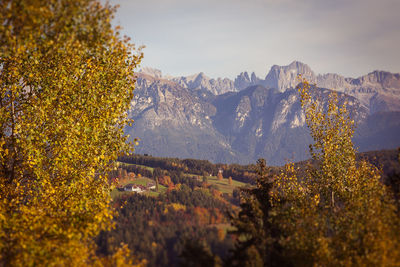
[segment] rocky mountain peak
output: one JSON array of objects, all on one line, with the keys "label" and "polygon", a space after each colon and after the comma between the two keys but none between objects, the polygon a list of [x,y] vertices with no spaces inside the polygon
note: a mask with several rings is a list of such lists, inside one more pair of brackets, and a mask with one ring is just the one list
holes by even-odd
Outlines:
[{"label": "rocky mountain peak", "polygon": [[385,71],[380,71],[376,70],[366,75],[353,80],[352,83],[356,85],[378,84],[382,86],[384,88],[400,88],[400,74],[396,74]]},{"label": "rocky mountain peak", "polygon": [[245,88],[248,87],[251,82],[251,81],[247,72],[242,72],[236,77],[234,82],[236,89],[237,87],[240,91],[241,90]]},{"label": "rocky mountain peak", "polygon": [[210,92],[215,95],[222,94],[231,91],[237,91],[233,81],[226,78],[222,79],[220,78],[214,79],[207,76],[202,72],[188,76],[177,77],[170,79],[183,87],[187,88],[191,90],[203,90]]},{"label": "rocky mountain peak", "polygon": [[299,82],[297,78],[299,74],[300,74],[311,82],[315,82],[316,80],[314,73],[309,66],[305,64],[298,61],[294,61],[286,66],[273,65],[270,70],[265,79],[264,84],[268,87],[275,88],[282,92],[289,88],[295,88]]},{"label": "rocky mountain peak", "polygon": [[251,77],[251,81],[254,85],[255,84],[261,80],[256,76],[257,75],[253,72],[252,71]]},{"label": "rocky mountain peak", "polygon": [[196,75],[196,77],[193,82],[194,86],[197,86],[203,83],[203,82],[206,83],[210,80],[210,78],[206,76],[203,72],[200,72],[200,73]]},{"label": "rocky mountain peak", "polygon": [[248,73],[249,72],[241,72],[235,79],[234,84],[238,91],[242,90],[250,86],[257,85],[261,84],[262,80],[256,76],[257,75],[253,72],[252,72],[250,77]]},{"label": "rocky mountain peak", "polygon": [[161,70],[154,68],[146,67],[144,67],[138,72],[147,74],[156,78],[162,78],[162,74]]}]

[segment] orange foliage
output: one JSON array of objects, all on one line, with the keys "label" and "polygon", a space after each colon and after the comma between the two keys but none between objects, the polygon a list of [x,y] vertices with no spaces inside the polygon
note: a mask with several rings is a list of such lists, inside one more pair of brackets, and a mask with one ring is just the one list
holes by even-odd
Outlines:
[{"label": "orange foliage", "polygon": [[226,232],[222,229],[218,229],[217,236],[218,234],[218,240],[222,242],[225,238],[226,234]]},{"label": "orange foliage", "polygon": [[200,224],[206,224],[210,223],[210,215],[209,211],[205,208],[201,207],[195,207],[194,210],[194,215],[196,219],[199,223]]},{"label": "orange foliage", "polygon": [[165,186],[169,187],[174,185],[170,177],[171,176],[164,176],[160,178],[159,179],[159,183]]},{"label": "orange foliage", "polygon": [[221,191],[217,190],[212,190],[211,192],[213,196],[217,198],[221,197],[222,193]]}]

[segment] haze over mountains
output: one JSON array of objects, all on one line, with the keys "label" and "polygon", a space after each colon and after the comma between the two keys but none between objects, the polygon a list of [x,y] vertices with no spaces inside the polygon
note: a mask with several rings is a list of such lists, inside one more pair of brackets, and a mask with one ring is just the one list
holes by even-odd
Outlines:
[{"label": "haze over mountains", "polygon": [[130,115],[135,121],[134,126],[127,129],[129,135],[141,138],[140,145],[136,147],[136,152],[160,156],[207,159],[214,162],[233,163],[253,163],[260,157],[266,158],[270,164],[282,164],[287,160],[302,160],[308,158],[308,145],[312,142],[305,124],[305,118],[300,106],[299,97],[295,88],[298,83],[297,76],[300,74],[318,87],[312,91],[325,102],[329,93],[328,87],[340,92],[340,100],[348,102],[353,116],[358,126],[354,140],[360,151],[388,148],[393,148],[400,145],[400,75],[382,71],[375,71],[358,78],[346,78],[337,74],[316,75],[306,64],[296,61],[287,66],[273,66],[265,78],[259,78],[253,73],[243,72],[237,76],[235,80],[209,78],[203,73],[185,77],[163,77],[161,71],[145,67],[137,76],[137,85]]}]

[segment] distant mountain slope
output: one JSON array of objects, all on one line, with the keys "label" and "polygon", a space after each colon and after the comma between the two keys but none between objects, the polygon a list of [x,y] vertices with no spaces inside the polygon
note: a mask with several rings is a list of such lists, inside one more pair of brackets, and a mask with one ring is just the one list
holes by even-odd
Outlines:
[{"label": "distant mountain slope", "polygon": [[[249,76],[246,72],[239,75],[235,82],[220,79],[214,80],[201,73],[190,77],[172,78],[164,79],[159,71],[148,69],[138,74],[137,85],[130,115],[135,121],[134,126],[126,129],[128,133],[141,139],[141,143],[137,148],[137,152],[161,156],[207,159],[214,162],[224,162],[253,163],[260,157],[266,158],[269,163],[279,165],[288,160],[300,160],[308,158],[308,146],[312,141],[306,128],[304,114],[301,110],[297,92],[293,89],[297,84],[297,75],[302,74],[311,81],[329,88],[334,86],[339,93],[341,102],[347,101],[358,126],[354,140],[360,151],[388,148],[393,148],[400,145],[400,75],[376,71],[356,79],[342,77],[336,74],[317,75],[304,63],[294,62],[287,66],[273,66],[264,81],[254,75]],[[314,94],[326,102],[330,89],[314,88]],[[247,85],[252,85],[245,88],[239,88]]]},{"label": "distant mountain slope", "polygon": [[[254,160],[261,157],[267,158],[270,163],[275,164],[280,164],[286,160],[296,160],[308,158],[308,145],[312,141],[309,135],[308,130],[305,124],[305,117],[299,102],[299,97],[296,90],[289,90],[282,92],[260,86],[252,86],[236,94],[226,95],[217,97],[213,103],[217,109],[216,115],[213,118],[214,125],[217,130],[228,138],[233,149],[240,152],[242,154],[251,155]],[[347,101],[350,105],[353,116],[357,122],[362,123],[368,115],[367,110],[353,97],[344,94],[340,94],[341,103]],[[314,89],[314,95],[319,97],[325,101],[330,91],[326,89]]]},{"label": "distant mountain slope", "polygon": [[231,162],[243,157],[235,154],[224,136],[214,129],[211,117],[215,115],[216,109],[212,104],[204,101],[193,92],[172,81],[154,78],[146,74],[139,74],[137,81],[137,85],[130,115],[135,121],[134,125],[126,130],[131,136],[141,138],[140,145],[136,148],[138,153],[148,153],[153,155],[162,156],[192,157],[206,159],[213,161],[217,161],[221,158],[226,159]]}]

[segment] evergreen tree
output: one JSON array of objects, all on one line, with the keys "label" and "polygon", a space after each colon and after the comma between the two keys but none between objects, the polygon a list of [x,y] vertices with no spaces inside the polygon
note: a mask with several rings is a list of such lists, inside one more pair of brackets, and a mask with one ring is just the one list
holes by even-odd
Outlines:
[{"label": "evergreen tree", "polygon": [[222,262],[218,256],[213,255],[209,247],[206,246],[198,241],[194,241],[186,240],[183,251],[180,256],[181,260],[180,262],[180,266],[202,267],[206,266],[215,267],[222,266]]},{"label": "evergreen tree", "polygon": [[272,179],[270,171],[267,167],[264,159],[259,159],[257,163],[257,173],[258,175],[256,187],[251,189],[242,189],[241,194],[241,202],[240,206],[241,210],[237,216],[231,216],[231,221],[232,225],[236,230],[230,232],[238,237],[235,248],[232,252],[232,256],[227,262],[227,266],[287,266],[286,262],[280,255],[280,247],[278,243],[279,232],[275,226],[271,223],[270,214],[272,208],[270,198],[269,198],[272,188]]}]

